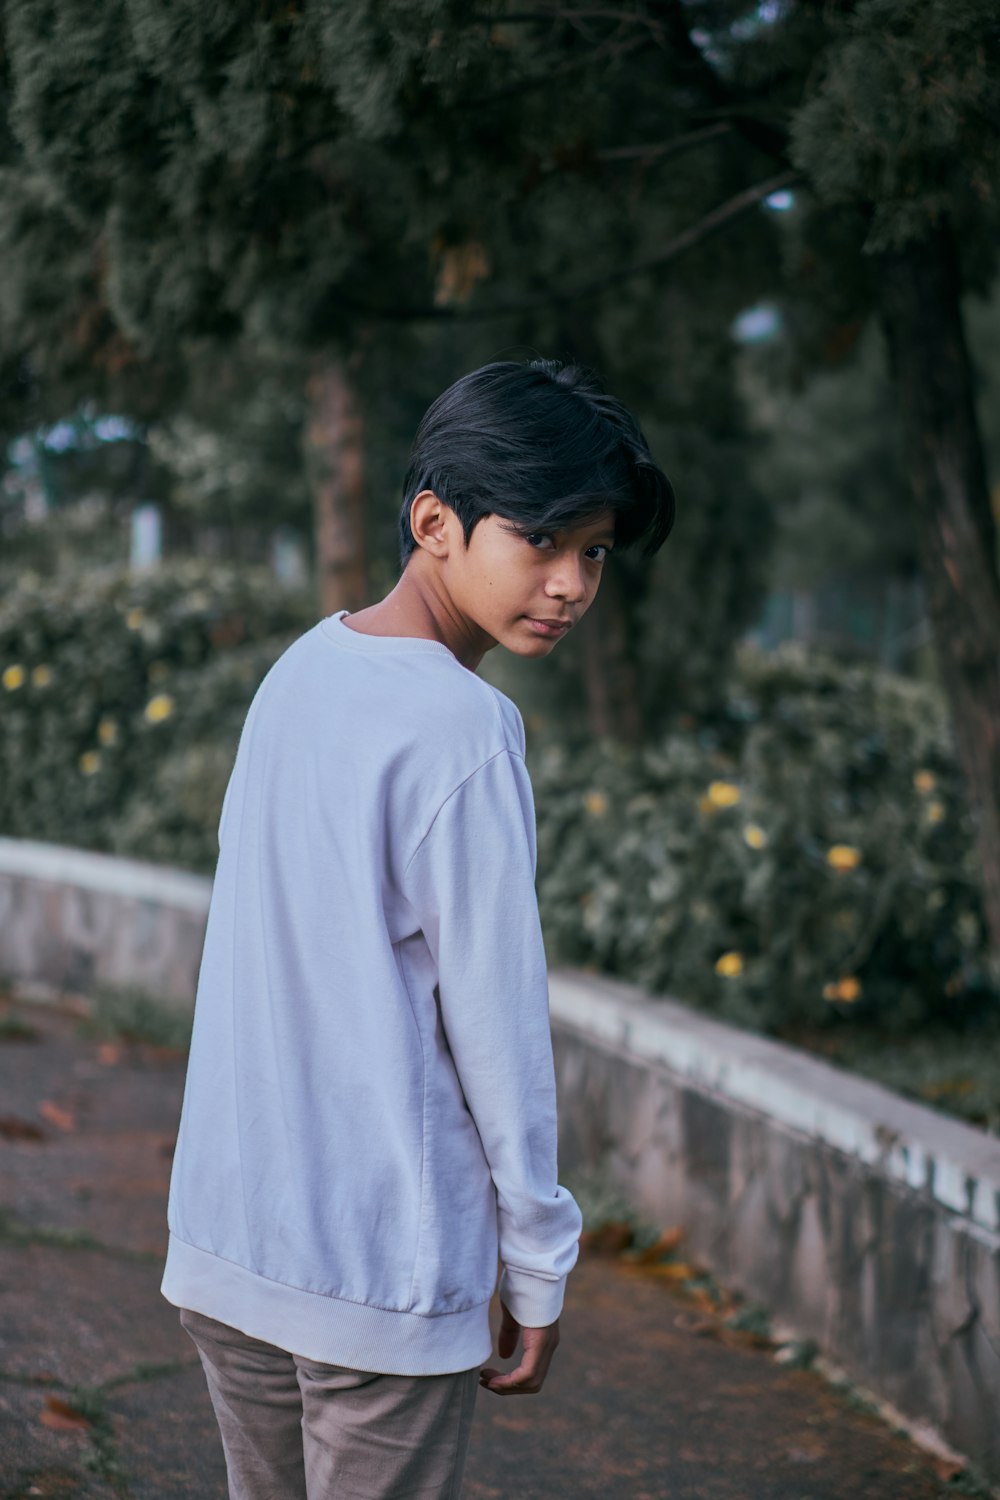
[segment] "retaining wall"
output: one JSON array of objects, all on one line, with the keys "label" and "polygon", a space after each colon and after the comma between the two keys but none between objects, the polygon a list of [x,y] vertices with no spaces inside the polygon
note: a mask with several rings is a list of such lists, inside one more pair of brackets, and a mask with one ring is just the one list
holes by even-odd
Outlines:
[{"label": "retaining wall", "polygon": [[0,838],[0,977],[18,981],[22,991],[84,993],[98,984],[140,987],[168,1002],[189,1007],[193,1004],[212,883],[208,878],[143,862],[44,843]]},{"label": "retaining wall", "polygon": [[1000,1140],[788,1046],[729,1027],[626,985],[575,970],[549,974],[560,1110],[560,1168],[603,1163],[625,1195],[657,1225],[683,1225],[687,1251],[727,1284],[765,1304],[780,1321],[815,1339],[825,1356],[908,1418],[937,1432],[994,1480],[1000,1479]]},{"label": "retaining wall", "polygon": [[[1000,1140],[787,1046],[728,1027],[671,1002],[579,969],[550,972],[550,997],[559,1095],[561,1168],[601,1164],[642,1212],[659,1225],[683,1225],[687,1251],[729,1285],[766,1305],[777,1320],[818,1342],[823,1354],[913,1422],[924,1424],[1000,1482]],[[140,986],[175,1005],[192,1004],[212,882],[183,872],[50,845],[0,839],[0,973],[24,990],[84,992],[96,983]]]}]

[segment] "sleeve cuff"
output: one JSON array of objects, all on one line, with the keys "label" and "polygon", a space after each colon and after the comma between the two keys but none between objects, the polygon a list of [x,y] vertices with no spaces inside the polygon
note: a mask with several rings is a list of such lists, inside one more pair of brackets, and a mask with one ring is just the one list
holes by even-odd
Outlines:
[{"label": "sleeve cuff", "polygon": [[521,1327],[546,1327],[556,1322],[562,1312],[567,1276],[556,1279],[543,1279],[525,1272],[504,1268],[499,1283],[499,1297]]}]

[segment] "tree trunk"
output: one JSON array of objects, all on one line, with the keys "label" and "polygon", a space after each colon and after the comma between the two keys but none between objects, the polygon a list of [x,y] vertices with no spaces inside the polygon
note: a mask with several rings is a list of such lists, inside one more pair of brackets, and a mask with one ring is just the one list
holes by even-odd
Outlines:
[{"label": "tree trunk", "polygon": [[[579,626],[582,648],[581,658],[589,728],[594,737],[614,737],[632,745],[641,743],[645,733],[643,702],[637,664],[637,648],[633,585],[636,562],[620,558],[606,562],[598,594]],[[556,341],[561,358],[575,360],[593,370],[601,380],[606,378],[606,363],[594,326],[589,320],[564,318],[558,321]]]},{"label": "tree trunk", "polygon": [[974,812],[984,907],[996,972],[1000,972],[1000,581],[997,570],[996,530],[990,506],[982,444],[974,404],[973,383],[960,305],[960,271],[950,228],[945,224],[928,237],[878,258],[882,316],[899,404],[920,558],[942,681],[950,702],[956,748]]},{"label": "tree trunk", "polygon": [[357,350],[349,357],[329,352],[315,359],[307,382],[308,412],[304,441],[306,468],[314,499],[314,524],[318,602],[323,617],[340,609],[357,610],[368,604],[366,553],[363,432],[363,417],[355,380],[360,354]]},{"label": "tree trunk", "polygon": [[590,729],[596,737],[612,737],[631,745],[641,745],[645,731],[642,694],[634,647],[635,625],[630,603],[629,582],[622,560],[609,561],[605,565],[597,597],[578,627],[581,631]]}]

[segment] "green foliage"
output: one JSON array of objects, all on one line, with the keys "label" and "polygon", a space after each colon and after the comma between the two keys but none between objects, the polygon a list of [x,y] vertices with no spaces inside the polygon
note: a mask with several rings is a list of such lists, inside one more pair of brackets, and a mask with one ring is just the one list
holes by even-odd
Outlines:
[{"label": "green foliage", "polygon": [[179,1051],[186,1051],[190,1045],[192,1014],[187,1008],[175,1007],[137,987],[96,984],[87,994],[88,1015],[81,1023],[81,1030],[85,1035],[144,1043]]},{"label": "green foliage", "polygon": [[754,1301],[742,1306],[724,1320],[727,1326],[735,1330],[749,1332],[768,1339],[772,1338],[772,1316],[768,1307],[762,1303]]},{"label": "green foliage", "polygon": [[[527,715],[538,821],[539,901],[551,961],[591,966],[766,1032],[795,1026],[880,1028],[898,1035],[931,1023],[962,1029],[994,1002],[969,818],[941,698],[933,688],[862,666],[846,667],[787,648],[766,658],[745,647],[727,685],[725,713],[698,722],[688,715],[640,750],[550,731],[538,714]],[[247,707],[268,666],[310,622],[304,604],[256,573],[186,565],[137,579],[112,571],[83,588],[57,584],[15,592],[0,612],[0,825],[4,833],[114,851],[212,873],[218,816]]]},{"label": "green foliage", "polygon": [[193,373],[184,408],[149,427],[149,454],[160,468],[171,505],[194,524],[225,524],[233,537],[249,532],[254,524],[270,528],[280,522],[308,535],[312,526],[311,499],[306,484],[301,451],[304,405],[299,368],[264,371],[231,355],[227,359],[207,354]]},{"label": "green foliage", "polygon": [[[788,648],[768,656],[741,648],[714,717],[681,715],[641,751],[592,740],[584,728],[570,732],[558,707],[525,711],[537,815],[539,902],[550,962],[592,967],[759,1031],[785,1037],[913,1097],[992,1130],[1000,1123],[995,1060],[1000,1034],[967,810],[940,694],[927,685]],[[247,707],[270,664],[311,622],[306,605],[256,571],[183,564],[138,579],[112,569],[83,586],[26,584],[0,609],[0,831],[103,850],[214,873],[218,819]],[[101,996],[99,1024],[183,1045],[140,995]],[[614,1215],[595,1182],[593,1212]],[[170,712],[147,719],[149,705],[170,698]]]},{"label": "green foliage", "polygon": [[62,579],[42,586],[30,578],[5,598],[0,613],[0,828],[6,836],[36,838],[213,868],[216,853],[215,830],[226,779],[250,699],[270,664],[311,621],[308,603],[277,586],[267,571],[188,562],[141,576],[111,568],[85,581]]},{"label": "green foliage", "polygon": [[[961,1034],[940,1023],[903,1036],[888,1029],[881,1033],[865,1028],[843,1028],[824,1037],[823,1054],[838,1066],[863,1075],[926,1106],[938,1109],[1000,1136],[1000,1014],[983,1017],[983,1023]],[[800,1038],[816,1047],[817,1036]]]},{"label": "green foliage", "polygon": [[753,472],[759,486],[766,489],[781,530],[772,558],[771,582],[801,589],[819,586],[833,566],[853,579],[909,575],[917,569],[917,545],[899,446],[894,439],[892,396],[883,347],[875,329],[868,328],[843,366],[818,372],[803,391],[778,398],[768,374],[774,350],[749,348],[740,359],[741,382],[755,427],[767,440],[752,451]]},{"label": "green foliage", "polygon": [[631,1249],[641,1250],[656,1243],[660,1237],[660,1229],[647,1220],[629,1199],[616,1185],[613,1172],[606,1160],[596,1164],[568,1169],[561,1174],[561,1181],[572,1194],[581,1210],[584,1232],[595,1232],[610,1224],[625,1224],[632,1230]]},{"label": "green foliage", "polygon": [[847,667],[788,647],[768,657],[744,648],[730,683],[726,718],[674,727],[640,751],[612,743],[563,744],[535,717],[529,749],[538,813],[539,902],[551,961],[593,967],[757,1030],[774,1033],[791,1026],[882,1026],[899,1034],[933,1020],[961,1029],[998,999],[990,971],[971,827],[942,702],[934,689],[861,666]]},{"label": "green foliage", "polygon": [[925,233],[944,215],[983,244],[1000,224],[1000,137],[996,129],[1000,43],[994,0],[866,0],[837,17],[819,71],[820,81],[795,116],[792,128],[792,158],[808,175],[819,198],[828,204],[867,203],[874,209],[865,247],[869,252],[898,247]]}]

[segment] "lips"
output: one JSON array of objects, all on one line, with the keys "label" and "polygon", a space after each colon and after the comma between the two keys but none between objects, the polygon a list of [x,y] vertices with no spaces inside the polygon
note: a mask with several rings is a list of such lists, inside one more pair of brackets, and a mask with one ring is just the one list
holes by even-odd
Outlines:
[{"label": "lips", "polygon": [[568,630],[570,622],[566,620],[546,621],[536,617],[525,616],[537,636],[544,638],[554,639],[561,638]]}]

